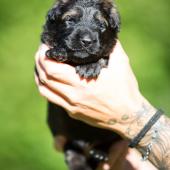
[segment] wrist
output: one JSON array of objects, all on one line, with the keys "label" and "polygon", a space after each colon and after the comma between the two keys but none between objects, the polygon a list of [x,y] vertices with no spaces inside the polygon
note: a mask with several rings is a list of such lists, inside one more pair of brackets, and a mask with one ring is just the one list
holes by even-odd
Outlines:
[{"label": "wrist", "polygon": [[[106,128],[116,132],[124,138],[130,140],[134,138],[143,128],[145,125],[155,113],[157,111],[156,110],[143,96],[139,94],[137,97],[133,97],[133,101],[132,98],[125,101],[124,100],[125,106],[121,105],[121,107],[116,110],[115,110],[114,106],[110,106],[110,110],[109,108],[111,114],[109,114],[106,124]],[[119,117],[117,116],[118,114],[119,116]]]},{"label": "wrist", "polygon": [[134,107],[131,107],[131,109],[129,109],[129,120],[122,122],[122,130],[123,134],[126,139],[130,140],[134,139],[139,132],[143,129],[146,124],[156,112],[156,109],[142,96],[134,103]]},{"label": "wrist", "polygon": [[[131,121],[128,126],[128,128],[127,126],[125,130],[126,138],[128,138],[130,140],[134,139],[134,136],[135,138],[138,133],[139,135],[139,133],[149,121],[156,112],[157,111],[156,108],[153,107],[147,100],[143,98],[143,99],[139,108],[135,111],[134,112],[134,116],[133,116]],[[149,130],[146,135],[151,132],[150,131],[150,130]],[[141,143],[143,141],[142,139]]]}]

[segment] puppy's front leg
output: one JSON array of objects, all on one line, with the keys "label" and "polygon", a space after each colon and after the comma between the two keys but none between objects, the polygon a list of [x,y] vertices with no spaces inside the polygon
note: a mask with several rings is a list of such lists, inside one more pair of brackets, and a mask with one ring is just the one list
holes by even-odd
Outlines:
[{"label": "puppy's front leg", "polygon": [[68,59],[68,57],[65,49],[61,48],[53,48],[49,49],[46,53],[46,56],[50,59],[54,59],[59,62],[66,62]]},{"label": "puppy's front leg", "polygon": [[100,59],[95,63],[86,64],[82,65],[76,66],[76,73],[77,73],[81,76],[79,77],[91,79],[92,78],[97,78],[100,73],[101,69],[107,67],[108,63],[108,59],[100,58],[102,59]]}]

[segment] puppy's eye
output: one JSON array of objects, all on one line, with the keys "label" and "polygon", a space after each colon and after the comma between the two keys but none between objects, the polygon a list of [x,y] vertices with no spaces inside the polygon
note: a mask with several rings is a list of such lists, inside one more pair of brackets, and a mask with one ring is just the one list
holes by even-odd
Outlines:
[{"label": "puppy's eye", "polygon": [[75,17],[71,16],[70,17],[69,15],[64,18],[64,19],[67,24],[72,24],[76,22],[76,21]]},{"label": "puppy's eye", "polygon": [[101,14],[97,12],[95,15],[95,19],[97,23],[97,24],[100,29],[102,33],[105,32],[108,25],[108,22],[107,21]]},{"label": "puppy's eye", "polygon": [[106,31],[106,29],[107,25],[105,23],[101,23],[100,25],[100,29],[102,33]]}]

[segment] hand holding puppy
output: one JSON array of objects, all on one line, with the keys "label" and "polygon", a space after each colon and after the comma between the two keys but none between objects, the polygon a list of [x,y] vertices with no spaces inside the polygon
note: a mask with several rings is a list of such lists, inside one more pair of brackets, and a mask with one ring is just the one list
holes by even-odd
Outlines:
[{"label": "hand holding puppy", "polygon": [[[140,131],[141,127],[139,127],[135,124],[137,117],[141,116],[145,109],[149,110],[147,115],[149,120],[150,116],[155,110],[143,97],[139,91],[138,84],[129,64],[129,60],[119,41],[116,45],[110,56],[109,64],[108,68],[102,69],[101,73],[96,80],[88,80],[82,79],[75,73],[75,68],[69,65],[50,60],[46,58],[45,53],[48,49],[48,46],[42,45],[37,53],[36,58],[36,65],[41,83],[36,76],[36,81],[41,95],[45,97],[50,101],[54,103],[63,107],[68,110],[69,115],[75,119],[78,119],[91,125],[102,128],[110,129],[116,132],[125,138],[133,138],[136,133]],[[41,82],[46,82],[42,84]]]}]

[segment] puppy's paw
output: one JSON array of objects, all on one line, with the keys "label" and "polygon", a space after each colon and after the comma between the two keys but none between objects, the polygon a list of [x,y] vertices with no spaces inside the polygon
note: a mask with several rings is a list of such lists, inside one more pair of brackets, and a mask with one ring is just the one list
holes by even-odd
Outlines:
[{"label": "puppy's paw", "polygon": [[81,76],[79,77],[86,78],[96,78],[99,74],[101,69],[100,65],[99,65],[95,63],[91,63],[93,64],[82,65],[76,66],[76,73],[77,73]]},{"label": "puppy's paw", "polygon": [[73,150],[68,150],[66,151],[65,152],[65,160],[69,168],[69,170],[92,170],[90,166],[88,165],[87,160],[85,156],[86,155],[84,155]]},{"label": "puppy's paw", "polygon": [[100,73],[101,69],[107,66],[108,62],[108,60],[106,59],[100,59],[98,62],[94,63],[87,64],[83,65],[76,66],[76,73],[80,75],[80,77],[89,79],[93,78],[97,78]]},{"label": "puppy's paw", "polygon": [[89,151],[90,158],[95,160],[97,162],[101,162],[108,161],[108,157],[106,153],[103,152],[98,150],[93,149]]},{"label": "puppy's paw", "polygon": [[51,49],[46,52],[46,56],[50,59],[54,59],[59,62],[64,62],[68,60],[67,54],[64,49],[53,49],[55,48]]}]

